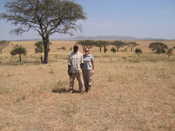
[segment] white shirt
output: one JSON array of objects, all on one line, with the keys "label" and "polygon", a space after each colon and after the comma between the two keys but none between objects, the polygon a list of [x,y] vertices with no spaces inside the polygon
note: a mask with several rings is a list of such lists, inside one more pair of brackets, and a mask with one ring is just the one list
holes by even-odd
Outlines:
[{"label": "white shirt", "polygon": [[83,57],[82,53],[80,53],[79,51],[76,53],[73,52],[69,54],[68,59],[68,66],[69,64],[71,66],[71,70],[78,71],[76,70],[81,70],[80,64],[84,63],[83,62]]}]

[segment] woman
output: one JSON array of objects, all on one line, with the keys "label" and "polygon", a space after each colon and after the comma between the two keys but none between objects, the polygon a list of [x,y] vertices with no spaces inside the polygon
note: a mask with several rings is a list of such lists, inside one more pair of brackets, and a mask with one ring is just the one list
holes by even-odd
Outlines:
[{"label": "woman", "polygon": [[90,54],[90,51],[87,47],[84,51],[83,60],[83,65],[82,69],[84,82],[85,90],[87,92],[88,92],[92,85],[92,76],[94,73],[94,58],[92,54]]}]

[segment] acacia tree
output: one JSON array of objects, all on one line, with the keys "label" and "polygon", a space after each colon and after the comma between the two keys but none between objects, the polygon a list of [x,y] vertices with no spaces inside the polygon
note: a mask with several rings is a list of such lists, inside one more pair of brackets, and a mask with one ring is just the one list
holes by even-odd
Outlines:
[{"label": "acacia tree", "polygon": [[138,44],[135,42],[128,42],[127,45],[129,49],[130,47],[130,51],[133,52],[134,48],[139,45],[140,44]]},{"label": "acacia tree", "polygon": [[78,20],[86,18],[82,7],[78,4],[73,1],[69,0],[8,0],[8,1],[5,6],[6,10],[7,9],[6,13],[1,13],[0,18],[6,19],[8,21],[18,27],[14,30],[17,34],[29,31],[29,30],[33,30],[38,32],[42,39],[44,48],[44,58],[43,63],[47,64],[48,62],[48,58],[49,46],[50,36],[55,33],[66,33],[71,34],[78,29],[79,29],[77,24],[76,24]]},{"label": "acacia tree", "polygon": [[111,45],[110,44],[108,41],[100,40],[96,41],[95,42],[95,46],[98,47],[99,47],[100,53],[102,52],[102,48],[103,48],[103,52],[106,53],[107,51],[107,46]]},{"label": "acacia tree", "polygon": [[116,47],[117,48],[117,52],[119,52],[119,49],[127,45],[125,42],[121,41],[114,41],[110,44]]}]

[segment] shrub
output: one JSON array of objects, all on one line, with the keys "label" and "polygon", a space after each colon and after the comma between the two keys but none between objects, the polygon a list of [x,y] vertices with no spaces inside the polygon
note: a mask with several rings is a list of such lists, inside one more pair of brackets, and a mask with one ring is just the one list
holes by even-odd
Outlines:
[{"label": "shrub", "polygon": [[136,54],[139,55],[143,53],[143,52],[140,48],[136,48],[135,51]]},{"label": "shrub", "polygon": [[112,47],[111,50],[111,52],[116,53],[117,52],[116,48]]},{"label": "shrub", "polygon": [[168,48],[169,47],[165,44],[161,42],[154,42],[150,44],[149,47],[150,48],[151,48],[153,52],[158,53],[156,54],[166,53],[166,51]]},{"label": "shrub", "polygon": [[171,49],[168,49],[167,53],[168,57],[172,56],[173,54],[174,48],[169,48]]},{"label": "shrub", "polygon": [[24,47],[17,45],[11,50],[10,54],[13,56],[18,55],[19,56],[19,60],[21,64],[22,62],[22,57],[20,56],[25,55],[26,55],[27,51]]}]

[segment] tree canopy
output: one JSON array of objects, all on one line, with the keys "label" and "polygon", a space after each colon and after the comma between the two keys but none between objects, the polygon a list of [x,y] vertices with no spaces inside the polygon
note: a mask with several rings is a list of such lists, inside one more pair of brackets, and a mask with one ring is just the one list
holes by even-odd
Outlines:
[{"label": "tree canopy", "polygon": [[164,53],[166,53],[166,51],[168,48],[169,47],[165,44],[161,42],[152,42],[154,43],[150,43],[149,48],[153,50],[151,51],[155,51],[154,52],[159,54]]}]

